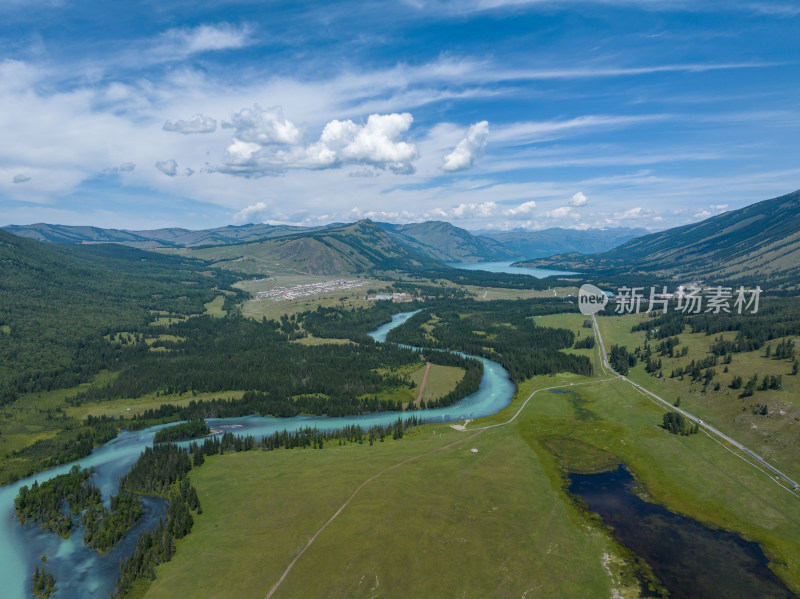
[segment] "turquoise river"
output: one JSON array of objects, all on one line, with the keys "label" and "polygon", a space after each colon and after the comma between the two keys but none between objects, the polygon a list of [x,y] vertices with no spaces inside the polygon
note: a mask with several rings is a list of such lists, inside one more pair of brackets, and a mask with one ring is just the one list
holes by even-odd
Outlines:
[{"label": "turquoise river", "polygon": [[[31,579],[34,568],[46,555],[48,571],[53,573],[58,588],[53,599],[108,599],[119,574],[120,562],[132,554],[138,535],[145,530],[154,528],[165,512],[166,502],[156,498],[144,497],[145,515],[120,543],[103,556],[83,545],[81,528],[76,528],[67,540],[41,530],[33,525],[21,526],[15,519],[14,500],[21,486],[44,481],[66,472],[77,462],[82,468],[95,468],[93,481],[102,491],[104,501],[117,492],[117,480],[130,469],[146,446],[152,444],[155,433],[163,425],[136,432],[125,432],[79,461],[61,466],[0,488],[0,596],[4,599],[20,599],[32,597]],[[479,390],[451,406],[414,413],[428,422],[454,422],[465,419],[485,417],[496,413],[509,405],[515,390],[506,370],[495,362],[480,358],[484,371]],[[356,424],[366,427],[394,422],[402,412],[382,412],[349,417],[333,418],[318,416],[300,416],[289,418],[254,416],[226,419],[209,419],[212,429],[259,437],[278,431],[312,427],[329,430]],[[405,322],[414,312],[395,314],[392,320],[369,334],[377,341],[384,342],[389,331]]]}]

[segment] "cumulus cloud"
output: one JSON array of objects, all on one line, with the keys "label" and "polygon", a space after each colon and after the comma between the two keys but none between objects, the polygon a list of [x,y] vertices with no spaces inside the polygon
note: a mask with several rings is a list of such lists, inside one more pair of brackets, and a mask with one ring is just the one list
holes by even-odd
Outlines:
[{"label": "cumulus cloud", "polygon": [[[405,174],[414,172],[413,162],[419,155],[415,145],[401,139],[413,123],[413,118],[409,113],[384,115],[376,114],[370,115],[366,123],[359,125],[350,120],[343,121],[333,120],[325,126],[318,141],[307,145],[291,145],[300,142],[300,132],[275,109],[267,111],[259,110],[255,118],[249,108],[246,114],[238,113],[230,127],[237,127],[237,133],[225,152],[224,165],[214,167],[214,171],[250,177],[278,174],[294,168],[318,170],[337,168],[347,165],[358,165]],[[273,144],[290,145],[288,149],[270,149]],[[272,127],[283,122],[291,126]]]},{"label": "cumulus cloud", "polygon": [[588,202],[588,197],[581,192],[579,192],[573,195],[569,203],[570,206],[576,207],[580,207],[585,206]]},{"label": "cumulus cloud", "polygon": [[14,184],[19,184],[27,182],[31,180],[31,178],[25,175],[21,174],[18,174],[14,176],[12,180]]},{"label": "cumulus cloud", "polygon": [[727,211],[729,206],[728,204],[719,204],[715,205],[710,205],[709,208],[712,211],[721,213]]},{"label": "cumulus cloud", "polygon": [[638,218],[642,216],[644,211],[642,207],[635,207],[621,213],[615,214],[615,218],[621,220],[627,219]]},{"label": "cumulus cloud", "polygon": [[530,214],[536,206],[536,201],[528,201],[517,206],[505,210],[504,214],[508,216],[520,216]]},{"label": "cumulus cloud", "polygon": [[199,114],[197,114],[187,119],[183,119],[175,121],[166,121],[163,126],[163,130],[171,132],[175,132],[185,134],[196,134],[211,133],[216,130],[217,122],[215,119]]},{"label": "cumulus cloud", "polygon": [[257,202],[257,203],[250,205],[236,213],[234,216],[234,222],[241,223],[250,223],[258,221],[262,221],[269,211],[269,208],[265,202]]},{"label": "cumulus cloud", "polygon": [[245,108],[233,115],[230,123],[223,123],[223,127],[235,129],[234,138],[241,141],[259,144],[264,146],[273,144],[294,145],[302,143],[302,135],[300,130],[291,122],[286,119],[280,106],[264,109],[256,103],[253,108]]},{"label": "cumulus cloud", "polygon": [[426,218],[448,218],[462,220],[462,219],[487,218],[494,216],[501,212],[499,205],[495,202],[489,201],[478,203],[462,203],[453,208],[449,209],[436,208],[425,215]]},{"label": "cumulus cloud", "polygon": [[110,167],[103,170],[103,173],[108,174],[112,174],[127,173],[135,171],[136,166],[133,162],[125,162],[115,167]]},{"label": "cumulus cloud", "polygon": [[572,206],[563,206],[549,211],[545,211],[544,216],[553,219],[561,219],[568,218],[579,219],[580,215],[575,211]]},{"label": "cumulus cloud", "polygon": [[154,166],[164,174],[170,177],[175,177],[177,174],[178,163],[173,159],[163,161],[159,161]]},{"label": "cumulus cloud", "polygon": [[414,171],[412,161],[418,157],[418,150],[414,145],[400,139],[402,135],[408,131],[413,121],[412,115],[408,113],[383,115],[373,114],[369,116],[366,124],[359,125],[350,120],[343,121],[333,120],[326,125],[319,140],[305,149],[298,163],[313,168],[327,168],[344,164],[354,164],[369,165],[399,173],[409,173]]},{"label": "cumulus cloud", "polygon": [[481,121],[470,126],[466,136],[460,141],[452,151],[444,157],[443,162],[442,169],[449,172],[454,172],[464,170],[471,167],[476,159],[481,157],[484,152],[489,131],[488,121]]}]

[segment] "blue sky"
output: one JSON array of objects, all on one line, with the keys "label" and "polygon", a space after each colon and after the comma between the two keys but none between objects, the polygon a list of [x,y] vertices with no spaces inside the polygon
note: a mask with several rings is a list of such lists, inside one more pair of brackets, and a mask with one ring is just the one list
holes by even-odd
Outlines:
[{"label": "blue sky", "polygon": [[250,222],[285,222],[310,225],[367,218],[396,222],[442,219],[469,229],[644,226],[655,230],[686,223],[800,189],[800,5],[795,2],[644,0],[493,0],[366,2],[167,1],[3,0],[0,17],[0,224],[44,222],[138,229],[171,226],[205,228]]}]

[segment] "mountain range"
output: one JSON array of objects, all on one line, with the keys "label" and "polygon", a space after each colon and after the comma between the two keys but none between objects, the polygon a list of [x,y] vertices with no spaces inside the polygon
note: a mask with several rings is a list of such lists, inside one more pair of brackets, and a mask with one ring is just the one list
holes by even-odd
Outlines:
[{"label": "mountain range", "polygon": [[512,253],[514,258],[522,256],[529,259],[546,257],[562,253],[578,252],[588,254],[606,251],[618,246],[634,238],[651,233],[647,229],[635,228],[588,229],[582,230],[560,228],[556,227],[535,231],[509,231],[505,232],[489,231],[474,232],[474,234],[497,241],[505,248]]},{"label": "mountain range", "polygon": [[[398,243],[423,255],[442,262],[506,261],[549,256],[558,253],[578,251],[589,253],[607,250],[639,235],[648,233],[646,229],[591,229],[584,231],[554,228],[538,231],[489,232],[475,234],[446,222],[430,221],[406,224],[375,223]],[[313,235],[319,232],[341,228],[342,224],[336,223],[319,227],[260,224],[232,225],[212,229],[195,231],[179,228],[167,228],[151,230],[133,230],[109,229],[87,226],[72,226],[38,223],[30,225],[11,225],[4,227],[7,232],[45,242],[71,244],[118,243],[144,249],[169,248],[203,248],[209,246],[235,245],[285,237],[294,238],[299,235]]]},{"label": "mountain range", "polygon": [[[509,261],[525,257],[516,265],[612,275],[645,275],[674,280],[698,280],[760,284],[774,291],[800,289],[800,191],[724,213],[696,223],[641,236],[642,229],[511,231],[474,234],[446,222],[428,222],[400,225],[363,220],[352,224],[334,224],[313,228],[263,224],[228,226],[198,232],[179,228],[137,231],[41,224],[4,227],[9,232],[43,241],[66,244],[100,244],[112,242],[209,261],[223,268],[250,273],[340,274],[379,271],[409,272],[427,269],[442,270],[444,262]],[[550,257],[535,257],[554,252]]]},{"label": "mountain range", "polygon": [[763,201],[698,222],[636,238],[608,251],[590,255],[571,253],[555,255],[548,258],[520,262],[521,266],[572,270],[597,273],[620,274],[646,273],[672,279],[698,279],[723,282],[737,282],[766,285],[772,290],[800,288],[800,190],[790,194]]},{"label": "mountain range", "polygon": [[351,224],[330,226],[322,229],[298,232],[252,242],[211,246],[176,248],[162,251],[213,262],[214,266],[253,274],[279,273],[316,274],[320,275],[365,273],[372,271],[402,271],[430,267],[440,267],[441,263],[427,254],[400,243],[389,233],[371,221],[363,220]]}]

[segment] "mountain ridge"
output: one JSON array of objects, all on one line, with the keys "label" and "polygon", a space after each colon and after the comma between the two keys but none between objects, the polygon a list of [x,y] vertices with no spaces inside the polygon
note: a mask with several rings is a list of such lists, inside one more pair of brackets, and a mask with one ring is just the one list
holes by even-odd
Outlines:
[{"label": "mountain ridge", "polygon": [[414,249],[402,245],[392,236],[370,220],[362,220],[355,223],[313,231],[304,231],[258,241],[217,246],[207,246],[192,248],[179,248],[163,251],[213,262],[214,266],[253,274],[265,274],[279,270],[301,274],[329,275],[338,274],[360,274],[378,270],[402,270],[409,267],[442,267],[440,262]]},{"label": "mountain ridge", "polygon": [[[561,229],[551,229],[540,231],[478,235],[445,221],[426,221],[417,223],[397,224],[379,222],[375,223],[402,245],[430,258],[443,262],[507,261],[517,259],[541,257],[579,248],[585,252],[604,250],[626,241],[643,230],[616,229],[580,231]],[[108,229],[90,226],[57,225],[45,223],[36,223],[29,225],[9,225],[2,228],[16,235],[50,243],[71,244],[117,243],[142,249],[185,248],[203,248],[213,246],[237,245],[343,227],[344,223],[335,223],[314,227],[262,224],[229,225],[205,230],[192,230],[176,227],[146,230]],[[548,238],[542,243],[543,236]]]},{"label": "mountain ridge", "polygon": [[615,274],[645,273],[675,279],[685,278],[767,285],[773,289],[791,289],[799,287],[800,273],[800,190],[788,194],[762,201],[700,221],[637,238],[609,251],[591,255],[573,253],[556,255],[547,258],[520,262],[521,266],[578,270]]},{"label": "mountain ridge", "polygon": [[514,254],[513,259],[527,259],[542,258],[558,254],[578,251],[585,254],[607,251],[639,236],[651,234],[646,228],[611,228],[569,229],[554,227],[546,229],[531,231],[479,231],[472,234],[499,242]]}]

